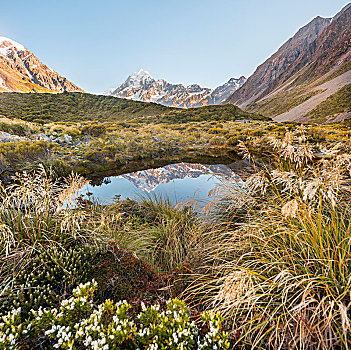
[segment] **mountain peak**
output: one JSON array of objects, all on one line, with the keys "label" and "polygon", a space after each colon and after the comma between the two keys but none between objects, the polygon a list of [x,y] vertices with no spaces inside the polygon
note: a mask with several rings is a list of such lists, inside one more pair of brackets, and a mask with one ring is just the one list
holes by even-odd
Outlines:
[{"label": "mountain peak", "polygon": [[45,65],[31,52],[21,44],[9,38],[0,35],[0,92],[5,91],[34,92],[32,91],[43,92],[49,92],[56,91],[60,92],[65,91],[84,91]]},{"label": "mountain peak", "polygon": [[241,76],[240,78],[230,78],[228,82],[228,84],[236,84],[243,85],[246,81],[247,80],[245,76]]},{"label": "mountain peak", "polygon": [[153,78],[149,72],[144,70],[141,68],[139,71],[135,72],[130,76],[132,77],[139,78],[148,77]]},{"label": "mountain peak", "polygon": [[138,88],[149,84],[155,81],[155,80],[151,75],[150,73],[142,69],[138,70],[140,71],[135,72],[130,75],[122,86],[123,86],[123,88],[127,87]]},{"label": "mountain peak", "polygon": [[218,87],[214,90],[202,87],[196,83],[185,87],[183,84],[172,84],[163,79],[156,80],[146,71],[141,69],[130,75],[124,83],[115,89],[110,89],[104,92],[105,95],[147,102],[153,102],[168,106],[185,108],[219,104],[223,102],[237,89],[247,80],[243,77],[237,79],[233,78],[228,82]]},{"label": "mountain peak", "polygon": [[26,51],[26,48],[21,44],[11,39],[6,37],[0,36],[0,53],[7,55],[9,49],[13,48],[17,50],[18,51]]}]

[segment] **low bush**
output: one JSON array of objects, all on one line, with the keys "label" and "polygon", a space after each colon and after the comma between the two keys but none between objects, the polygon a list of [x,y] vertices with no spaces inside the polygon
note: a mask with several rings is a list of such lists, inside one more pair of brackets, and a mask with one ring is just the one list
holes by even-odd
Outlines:
[{"label": "low bush", "polygon": [[240,141],[246,141],[247,137],[247,135],[241,134],[237,134],[239,135],[234,135],[229,138],[226,142],[226,146],[233,147],[235,147],[239,145]]},{"label": "low bush", "polygon": [[226,349],[230,347],[227,334],[222,329],[222,319],[219,313],[210,312],[202,314],[199,326],[192,320],[190,311],[183,302],[175,299],[166,303],[165,309],[158,305],[148,306],[142,305],[142,310],[133,314],[130,304],[124,301],[115,303],[109,299],[97,306],[93,303],[93,295],[97,288],[97,283],[93,281],[92,283],[82,284],[73,291],[73,297],[63,300],[59,308],[32,310],[30,317],[26,319],[21,318],[21,308],[13,310],[3,317],[0,326],[0,349],[33,348],[38,345],[62,349],[159,349],[201,349],[206,350],[219,349]]},{"label": "low bush", "polygon": [[117,160],[117,153],[119,149],[117,145],[105,145],[100,149],[90,149],[86,151],[85,155],[84,155],[86,159],[92,162],[103,163],[110,160],[115,161]]},{"label": "low bush", "polygon": [[90,135],[96,137],[100,137],[105,134],[106,134],[106,126],[102,124],[91,124],[87,125],[84,125],[81,129],[81,133],[84,135]]},{"label": "low bush", "polygon": [[20,170],[17,167],[26,162],[38,162],[46,159],[50,157],[50,150],[51,146],[47,142],[41,141],[22,141],[18,142],[12,142],[0,143],[0,158],[3,163],[7,164],[8,167],[16,170]]},{"label": "low bush", "polygon": [[217,127],[213,128],[210,128],[208,131],[209,134],[217,134],[217,135],[221,134],[225,134],[226,132],[223,128]]},{"label": "low bush", "polygon": [[28,128],[24,122],[16,123],[12,122],[8,122],[0,121],[0,130],[8,133],[23,136],[25,136],[29,128]]},{"label": "low bush", "polygon": [[29,262],[15,278],[10,291],[2,293],[0,301],[1,302],[0,309],[2,312],[11,310],[13,307],[17,308],[21,308],[22,315],[26,317],[31,309],[37,309],[40,307],[49,307],[56,306],[61,298],[66,295],[71,295],[73,289],[77,284],[87,282],[92,272],[92,260],[97,257],[99,252],[97,248],[89,246],[79,246],[66,249],[55,246],[44,251],[36,258],[32,258]]}]

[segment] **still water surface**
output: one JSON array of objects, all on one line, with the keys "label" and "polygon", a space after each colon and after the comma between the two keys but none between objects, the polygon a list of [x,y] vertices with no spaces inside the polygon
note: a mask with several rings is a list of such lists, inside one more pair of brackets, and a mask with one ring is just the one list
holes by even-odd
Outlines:
[{"label": "still water surface", "polygon": [[90,196],[102,204],[112,204],[116,195],[120,196],[120,199],[133,198],[150,194],[152,195],[168,197],[173,203],[177,203],[194,200],[203,203],[208,201],[208,193],[225,179],[233,181],[240,186],[242,182],[240,179],[231,169],[224,165],[208,165],[188,163],[177,163],[154,169],[149,169],[141,171],[105,178],[102,184],[98,186],[87,184],[78,191],[77,195],[83,195],[85,199]]}]

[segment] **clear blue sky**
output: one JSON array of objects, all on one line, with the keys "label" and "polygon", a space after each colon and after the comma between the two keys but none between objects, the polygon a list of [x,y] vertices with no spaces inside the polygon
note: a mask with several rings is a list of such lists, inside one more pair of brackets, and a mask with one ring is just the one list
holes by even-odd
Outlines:
[{"label": "clear blue sky", "polygon": [[285,41],[290,37],[302,26],[318,15],[325,17],[331,17],[350,1],[342,0],[131,0],[0,0],[0,35],[9,37],[23,44],[47,65],[74,82],[87,91],[98,93],[122,83],[129,74],[142,68],[149,71],[155,78],[163,78],[173,83],[182,83],[186,85],[196,83],[208,87],[214,87],[225,82],[231,77],[248,76]]}]

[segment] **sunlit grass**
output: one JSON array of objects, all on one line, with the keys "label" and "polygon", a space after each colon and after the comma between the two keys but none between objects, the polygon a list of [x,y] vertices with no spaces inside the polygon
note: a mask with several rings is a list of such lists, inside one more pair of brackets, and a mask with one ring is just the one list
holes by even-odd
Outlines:
[{"label": "sunlit grass", "polygon": [[[350,169],[351,157],[345,154],[336,155],[332,158],[319,161],[313,161],[313,150],[303,138],[304,132],[297,132],[286,137],[283,141],[275,140],[275,157],[267,168],[260,171],[246,182],[246,193],[239,192],[231,194],[232,187],[225,191],[225,203],[229,204],[232,197],[231,209],[223,219],[222,242],[210,245],[203,258],[209,263],[205,273],[199,273],[186,295],[192,292],[192,297],[220,310],[226,315],[239,345],[265,348],[328,349],[347,348],[350,337],[350,316],[351,272],[349,262],[351,251]],[[222,263],[212,264],[216,259]]]},{"label": "sunlit grass", "polygon": [[[347,141],[349,130],[342,126],[314,126],[302,127],[268,124],[265,134],[257,133],[257,127],[229,124],[229,133],[240,132],[246,135],[245,145],[239,137],[235,138],[236,147],[252,164],[255,174],[247,178],[243,188],[226,181],[214,191],[216,198],[201,215],[189,202],[176,207],[168,198],[151,196],[104,205],[91,201],[84,201],[74,208],[63,205],[86,181],[73,175],[64,181],[55,180],[54,176],[43,168],[35,173],[19,173],[12,184],[1,189],[0,218],[1,246],[0,287],[11,286],[14,277],[29,260],[48,247],[59,245],[64,248],[76,243],[105,245],[112,243],[142,259],[169,279],[171,293],[179,293],[195,307],[202,309],[218,309],[226,316],[226,325],[231,332],[237,347],[289,349],[331,349],[348,348],[350,335],[351,275],[350,267],[351,247],[351,222],[350,193],[351,160]],[[150,139],[152,125],[142,125],[142,131],[107,131],[106,135],[92,138],[91,144],[97,149],[109,139],[124,149],[152,151],[155,141]],[[204,124],[198,142],[208,142],[214,134],[207,133],[210,127],[219,133],[225,126]],[[166,140],[169,128],[159,125],[155,130],[155,136]],[[184,130],[177,127],[171,130],[170,137],[176,145]],[[260,160],[256,161],[257,150],[261,150]],[[189,126],[189,134],[197,124]]]}]

